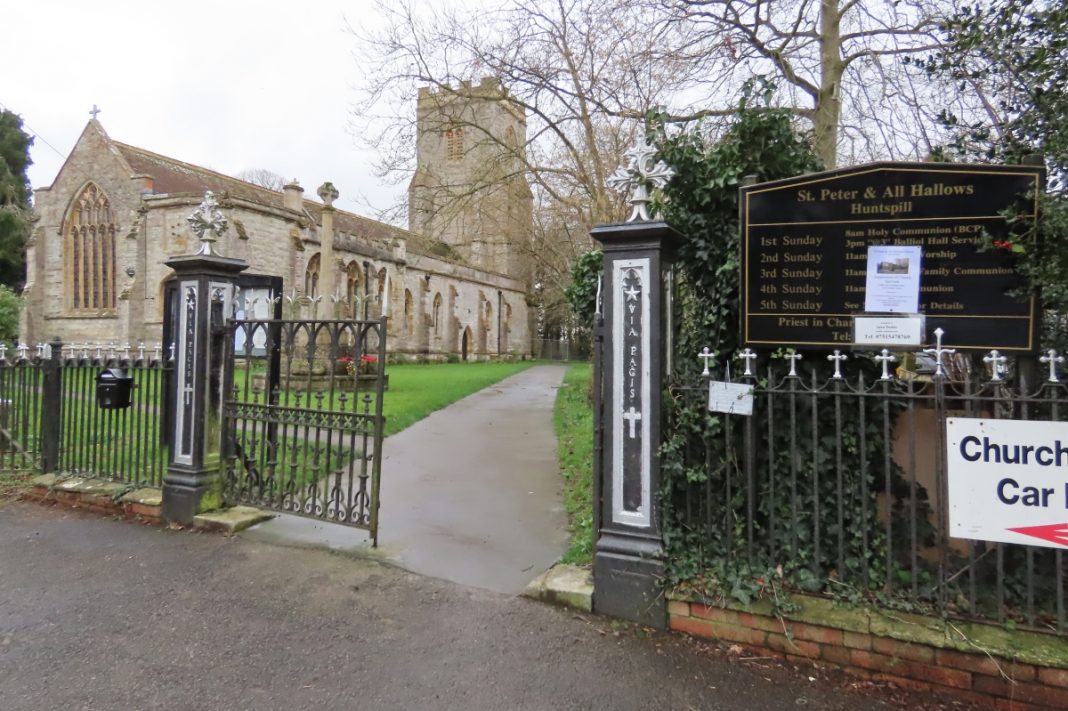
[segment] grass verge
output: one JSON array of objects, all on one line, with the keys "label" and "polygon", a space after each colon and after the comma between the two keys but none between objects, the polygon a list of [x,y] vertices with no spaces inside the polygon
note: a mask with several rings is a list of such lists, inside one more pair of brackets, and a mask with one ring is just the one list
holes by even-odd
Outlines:
[{"label": "grass verge", "polygon": [[389,376],[389,388],[385,394],[383,406],[386,436],[397,433],[434,412],[473,393],[534,365],[533,361],[491,361],[493,362],[425,364],[395,364],[387,366],[386,371]]},{"label": "grass verge", "polygon": [[589,565],[592,561],[593,530],[592,475],[593,431],[593,417],[591,397],[592,365],[586,362],[570,365],[557,396],[554,409],[554,421],[557,438],[559,466],[564,480],[564,499],[569,521],[570,545],[561,562],[574,565]]}]

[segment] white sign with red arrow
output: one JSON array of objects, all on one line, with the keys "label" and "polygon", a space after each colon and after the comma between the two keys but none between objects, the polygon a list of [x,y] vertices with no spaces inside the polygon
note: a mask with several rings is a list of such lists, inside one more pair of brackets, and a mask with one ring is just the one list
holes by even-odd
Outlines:
[{"label": "white sign with red arrow", "polygon": [[947,467],[950,535],[959,538],[1062,548],[1068,548],[1068,422],[1005,420],[973,418],[947,418]]}]

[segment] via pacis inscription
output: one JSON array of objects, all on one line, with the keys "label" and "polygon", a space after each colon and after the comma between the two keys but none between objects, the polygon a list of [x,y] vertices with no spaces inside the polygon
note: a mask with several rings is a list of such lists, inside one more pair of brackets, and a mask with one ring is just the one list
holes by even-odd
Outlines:
[{"label": "via pacis inscription", "polygon": [[1023,284],[1005,250],[978,251],[984,231],[996,238],[1007,236],[1006,210],[1035,215],[1037,194],[1044,185],[1044,172],[1040,167],[943,164],[894,164],[880,163],[748,186],[741,189],[743,340],[746,345],[775,345],[821,348],[852,346],[852,315],[864,312],[868,247],[879,245],[916,245],[922,248],[919,303],[929,333],[940,326],[946,333],[946,346],[961,349],[1032,351],[1037,350],[1037,317],[1035,301],[1014,299],[1007,294]]}]

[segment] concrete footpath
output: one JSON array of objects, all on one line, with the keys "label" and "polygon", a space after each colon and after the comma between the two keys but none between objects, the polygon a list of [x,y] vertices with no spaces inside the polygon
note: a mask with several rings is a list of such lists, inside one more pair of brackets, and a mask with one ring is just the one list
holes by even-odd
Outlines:
[{"label": "concrete footpath", "polygon": [[386,564],[313,549],[273,546],[244,538],[174,531],[32,504],[0,504],[0,707],[5,711],[186,709],[356,709],[715,709],[732,710],[934,708],[926,697],[899,695],[894,704],[844,688],[848,678],[817,679],[820,673],[722,654],[684,637],[633,629],[596,616],[579,615],[521,598],[416,575]]},{"label": "concrete footpath", "polygon": [[[539,365],[521,372],[434,413],[383,442],[379,554],[411,571],[498,592],[519,593],[533,579],[555,563],[566,549],[567,534],[552,417],[556,393],[567,367],[563,365]],[[364,532],[284,515],[241,534],[263,542],[320,545],[336,549],[368,552]]]}]

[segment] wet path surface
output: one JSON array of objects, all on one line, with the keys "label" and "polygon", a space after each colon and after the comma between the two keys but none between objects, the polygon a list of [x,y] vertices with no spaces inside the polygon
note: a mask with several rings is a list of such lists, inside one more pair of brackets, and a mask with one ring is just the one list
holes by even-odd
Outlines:
[{"label": "wet path surface", "polygon": [[[411,571],[498,592],[519,593],[531,579],[552,565],[566,549],[566,519],[561,498],[552,412],[556,394],[566,369],[565,365],[541,365],[525,370],[441,410],[384,441],[378,553]],[[362,531],[283,515],[242,535],[266,542],[319,545],[348,550],[367,549],[367,537]]]}]

